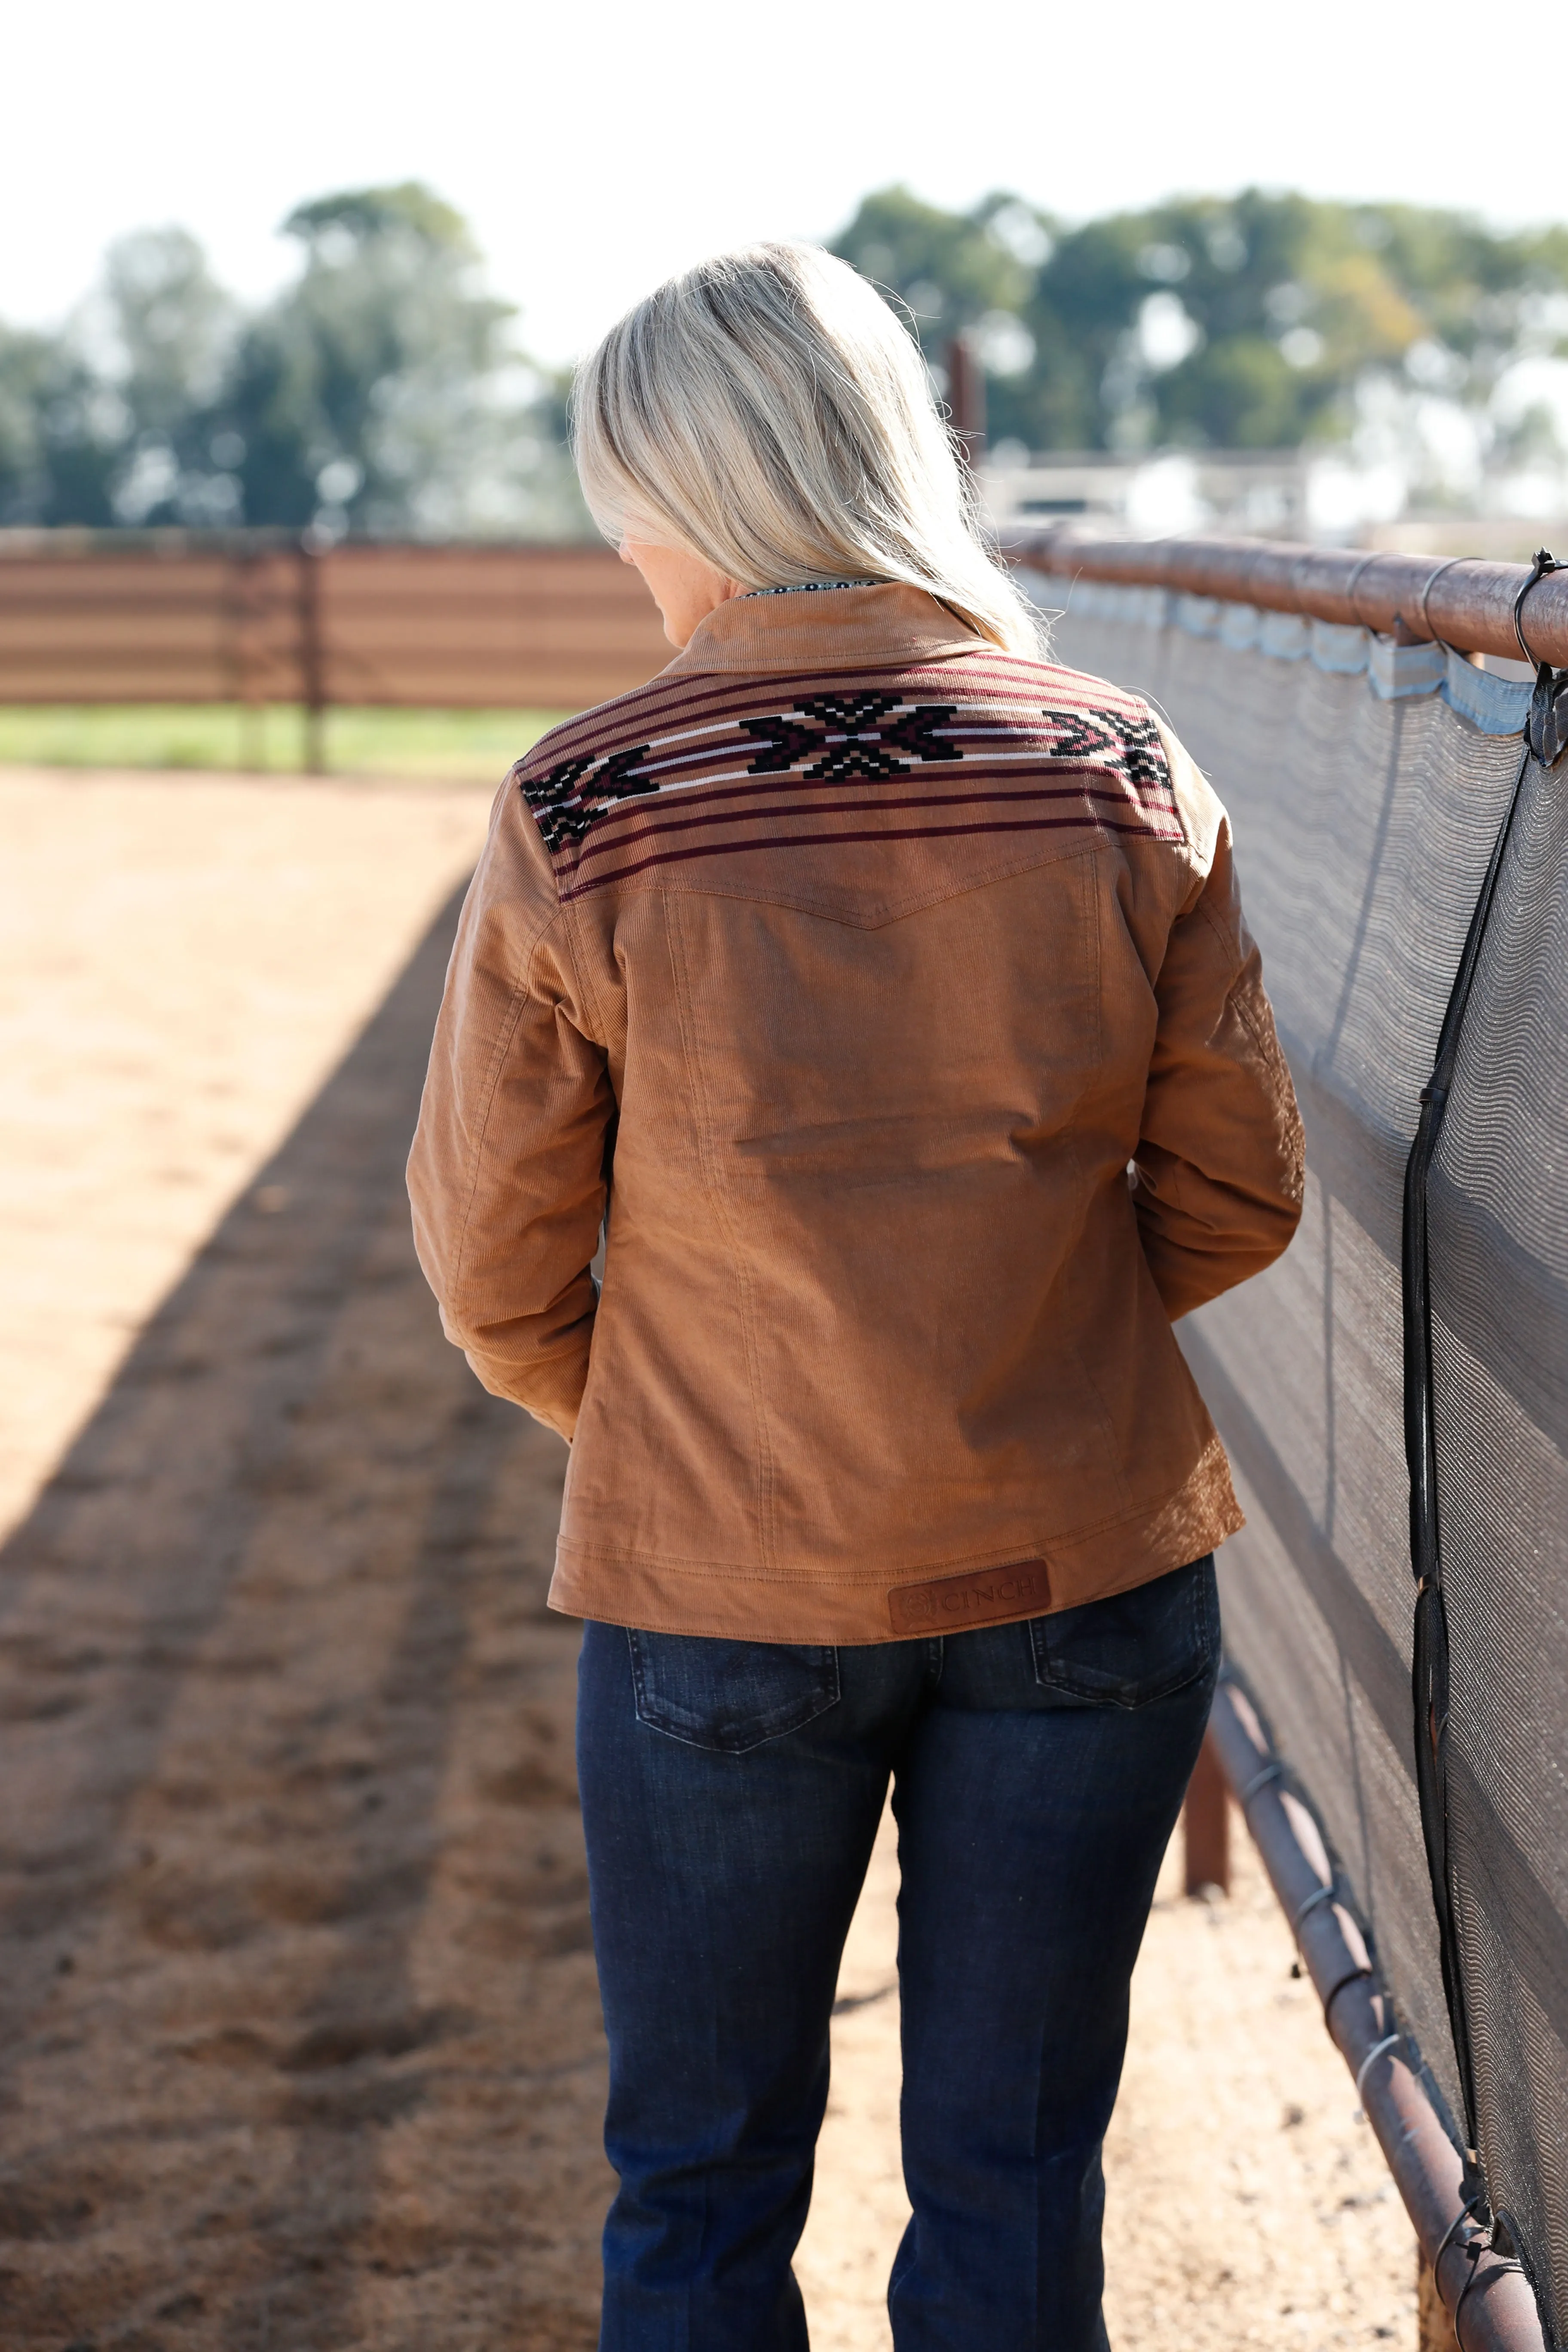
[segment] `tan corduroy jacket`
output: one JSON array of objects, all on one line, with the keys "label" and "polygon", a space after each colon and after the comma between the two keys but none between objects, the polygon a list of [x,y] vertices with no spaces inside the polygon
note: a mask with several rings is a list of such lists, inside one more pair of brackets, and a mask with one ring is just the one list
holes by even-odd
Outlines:
[{"label": "tan corduroy jacket", "polygon": [[[409,1171],[417,1246],[448,1331],[481,1380],[573,1440],[552,1601],[569,1612],[658,1630],[785,1642],[858,1643],[1031,1616],[1128,1588],[1203,1554],[1241,1524],[1223,1451],[1171,1331],[1173,1319],[1271,1262],[1295,1230],[1302,1184],[1301,1128],[1237,892],[1226,814],[1190,759],[1142,703],[1098,680],[997,651],[917,590],[878,586],[752,597],[723,604],[651,684],[554,730],[506,780],[460,922]],[[603,1288],[589,1270],[605,1224]]]}]

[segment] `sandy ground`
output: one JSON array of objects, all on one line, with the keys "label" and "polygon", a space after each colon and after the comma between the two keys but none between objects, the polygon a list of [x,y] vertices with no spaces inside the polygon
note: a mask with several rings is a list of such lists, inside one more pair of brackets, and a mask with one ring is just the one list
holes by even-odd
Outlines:
[{"label": "sandy ground", "polygon": [[[441,1339],[409,1247],[400,1175],[458,885],[480,838],[488,794],[466,790],[0,774],[0,1175],[1,1690],[6,1800],[0,1857],[0,2346],[10,2352],[587,2352],[595,2338],[596,2231],[610,2183],[597,2139],[604,2071],[570,1754],[574,1629],[542,1608],[564,1449],[481,1392]],[[1186,1903],[1169,1864],[1139,1970],[1128,2074],[1110,2147],[1110,2324],[1120,2352],[1415,2343],[1413,2241],[1258,1869],[1246,1852],[1228,1903]],[[896,1854],[883,1838],[846,1957],[816,2199],[800,2262],[817,2352],[887,2347],[881,2289],[905,2212],[897,2159]]]}]

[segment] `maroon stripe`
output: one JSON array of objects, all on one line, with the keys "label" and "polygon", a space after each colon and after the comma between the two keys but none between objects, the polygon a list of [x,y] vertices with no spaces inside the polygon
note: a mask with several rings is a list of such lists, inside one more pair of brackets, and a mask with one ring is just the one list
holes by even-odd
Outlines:
[{"label": "maroon stripe", "polygon": [[[546,741],[578,744],[577,730],[600,727],[609,718],[630,719],[633,706],[646,701],[660,727],[711,711],[738,698],[737,708],[747,711],[754,706],[763,713],[776,708],[778,695],[798,687],[826,692],[852,688],[854,683],[925,675],[945,677],[949,664],[928,664],[913,669],[905,662],[890,662],[857,670],[825,674],[816,669],[792,673],[702,673],[670,680],[654,679],[563,724]],[[634,740],[656,722],[639,714],[635,726],[619,726],[608,739],[612,743]],[[538,745],[527,756],[531,764],[538,758]],[[671,698],[667,706],[658,697]]]},{"label": "maroon stripe", "polygon": [[[1039,701],[1038,687],[1047,679],[1084,679],[1100,690],[1097,701],[1085,693],[1076,701],[1063,700],[1063,708],[1118,708],[1121,715],[1135,715],[1143,706],[1140,698],[1058,666],[1027,664],[1024,656],[992,656],[991,660],[1013,664],[1007,667],[982,666],[977,658],[958,655],[940,663],[868,665],[858,670],[825,674],[819,671],[775,674],[705,674],[662,683],[657,678],[564,723],[542,740],[552,747],[543,769],[567,757],[584,756],[610,720],[616,722],[605,740],[610,744],[632,742],[637,736],[721,709],[728,697],[744,715],[769,715],[780,694],[800,688],[826,693],[851,690],[858,684],[872,685],[890,678],[948,681],[956,668],[967,680],[1007,681],[1022,700]],[[541,746],[534,746],[519,765],[522,773],[541,765]],[[671,697],[668,705],[655,697]]]},{"label": "maroon stripe", "polygon": [[[672,832],[684,832],[717,824],[773,818],[809,818],[829,814],[862,814],[864,800],[858,799],[786,803],[769,808],[748,807],[690,816],[658,817],[656,808],[646,802],[633,806],[629,815],[647,821],[636,838],[647,839]],[[1125,806],[1126,794],[1068,785],[1056,790],[1019,785],[1014,778],[1011,789],[983,792],[921,794],[879,801],[879,809],[933,808],[978,804],[989,802],[1033,802],[1060,800],[1100,800]],[[572,870],[576,871],[590,857],[615,853],[626,845],[626,834],[606,840],[592,839],[579,851]]]},{"label": "maroon stripe", "polygon": [[1001,820],[961,825],[763,836],[750,840],[696,845],[671,851],[656,853],[561,894],[563,903],[657,866],[719,855],[741,855],[750,850],[964,836],[1040,830],[1076,829],[1116,833],[1184,844],[1182,833],[1152,833],[1150,829],[1087,816],[1022,820]]},{"label": "maroon stripe", "polygon": [[[653,814],[659,807],[691,807],[789,790],[792,783],[787,772],[777,772],[759,780],[723,785],[662,787],[655,793],[633,796],[612,805],[593,820],[595,832],[613,824],[625,824]],[[853,779],[856,783],[868,788],[908,782],[925,773],[932,782],[958,780],[955,771],[961,768],[966,779],[994,777],[998,782],[1021,782],[1017,770],[991,766],[984,754],[964,754],[958,762],[925,762],[922,769],[909,769],[889,777]],[[1127,783],[1100,796],[1131,801],[1140,807],[1175,814],[1174,793],[1154,785],[1146,799],[1136,785]],[[1086,761],[1050,767],[1043,754],[1040,763],[1054,777],[1105,777],[1112,772]],[[795,779],[795,789],[804,793],[828,789],[833,779]]]}]

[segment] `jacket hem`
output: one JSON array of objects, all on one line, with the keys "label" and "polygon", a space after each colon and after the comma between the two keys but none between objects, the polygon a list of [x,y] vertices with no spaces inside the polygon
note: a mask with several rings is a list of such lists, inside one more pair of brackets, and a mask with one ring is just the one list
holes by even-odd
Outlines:
[{"label": "jacket hem", "polygon": [[1037,1578],[1030,1580],[1025,1604],[988,1608],[970,1623],[997,1624],[1021,1622],[1124,1592],[1204,1556],[1246,1524],[1233,1490],[1224,1450],[1215,1438],[1175,1494],[1135,1516],[1072,1537],[993,1549],[984,1567],[972,1555],[944,1563],[923,1559],[887,1565],[874,1584],[861,1572],[837,1580],[831,1570],[795,1572],[665,1559],[647,1554],[559,1543],[548,1605],[563,1613],[645,1631],[752,1641],[865,1646],[909,1636],[898,1593],[947,1579],[981,1576],[1014,1564],[1043,1567],[1049,1591],[1042,1606]]}]

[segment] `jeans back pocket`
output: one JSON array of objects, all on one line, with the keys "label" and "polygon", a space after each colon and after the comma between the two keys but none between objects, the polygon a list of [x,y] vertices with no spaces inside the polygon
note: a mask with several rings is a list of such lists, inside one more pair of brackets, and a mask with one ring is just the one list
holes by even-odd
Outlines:
[{"label": "jeans back pocket", "polygon": [[1032,1621],[1030,1630],[1037,1683],[1071,1703],[1132,1708],[1147,1705],[1187,1686],[1217,1665],[1220,1646],[1220,1617],[1213,1554],[1133,1589]]},{"label": "jeans back pocket", "polygon": [[643,1724],[687,1745],[738,1755],[800,1728],[837,1703],[840,1694],[838,1656],[835,1646],[783,1644],[656,1633],[628,1629],[637,1713]]}]

